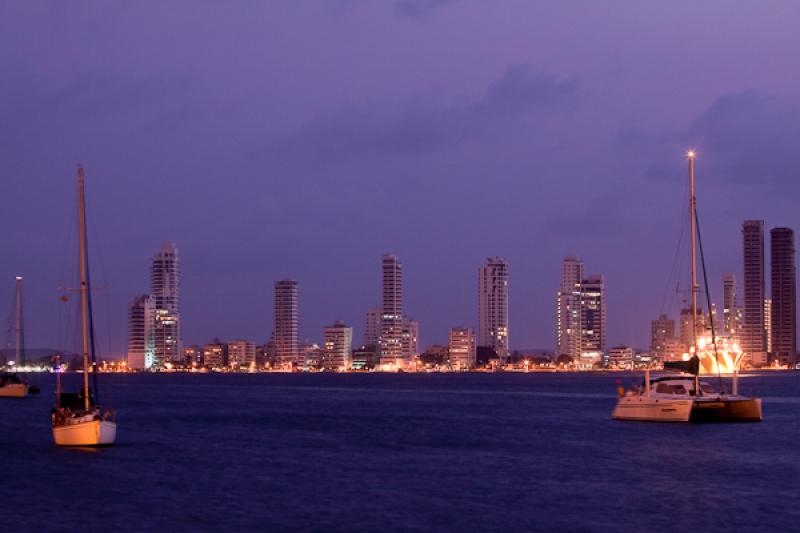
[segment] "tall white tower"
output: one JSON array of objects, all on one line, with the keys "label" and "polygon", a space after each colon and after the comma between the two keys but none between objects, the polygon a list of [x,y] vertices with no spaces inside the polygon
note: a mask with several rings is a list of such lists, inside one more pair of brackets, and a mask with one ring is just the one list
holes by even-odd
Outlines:
[{"label": "tall white tower", "polygon": [[402,305],[402,265],[397,257],[393,255],[387,254],[382,257],[382,298],[381,333],[379,342],[380,352],[380,365],[395,365],[402,366],[405,362],[403,350],[403,337],[404,319]]},{"label": "tall white tower", "polygon": [[151,271],[151,294],[154,300],[155,309],[154,314],[154,351],[153,366],[162,366],[168,362],[181,360],[180,311],[180,266],[178,250],[174,243],[165,242],[153,257]]},{"label": "tall white tower", "polygon": [[299,349],[299,322],[298,285],[295,280],[285,279],[275,282],[274,305],[274,327],[273,338],[275,345],[277,364],[285,368],[292,366],[305,366],[304,358]]},{"label": "tall white tower", "polygon": [[584,263],[574,256],[568,256],[563,260],[562,267],[561,285],[557,293],[556,304],[557,332],[556,355],[568,355],[576,362],[581,352],[581,318],[580,293],[581,283],[584,277]]},{"label": "tall white tower", "polygon": [[507,260],[500,257],[489,257],[479,271],[479,345],[492,347],[500,357],[507,357],[509,349],[508,266]]}]

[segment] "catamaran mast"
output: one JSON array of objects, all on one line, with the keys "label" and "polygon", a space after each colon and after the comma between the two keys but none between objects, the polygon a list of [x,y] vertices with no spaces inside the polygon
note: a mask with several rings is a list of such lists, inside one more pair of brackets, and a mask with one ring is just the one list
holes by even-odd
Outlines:
[{"label": "catamaran mast", "polygon": [[696,265],[696,222],[695,218],[696,206],[695,188],[694,167],[695,152],[690,150],[687,154],[689,165],[690,199],[689,214],[690,212],[691,237],[691,279],[692,287],[691,291],[692,305],[692,331],[693,345],[697,346],[697,295],[698,289]]},{"label": "catamaran mast", "polygon": [[78,203],[79,256],[81,283],[80,288],[82,335],[83,378],[84,407],[87,412],[90,408],[89,385],[89,336],[88,313],[88,296],[87,248],[84,185],[84,168],[79,164],[77,169]]},{"label": "catamaran mast", "polygon": [[[692,288],[691,292],[692,306],[692,341],[694,348],[694,357],[699,357],[697,338],[697,298],[698,288],[696,262],[696,206],[695,185],[694,168],[695,152],[691,149],[687,154],[689,165],[690,199],[691,261],[691,278]],[[694,376],[694,388],[695,398],[699,393],[699,367]]]}]

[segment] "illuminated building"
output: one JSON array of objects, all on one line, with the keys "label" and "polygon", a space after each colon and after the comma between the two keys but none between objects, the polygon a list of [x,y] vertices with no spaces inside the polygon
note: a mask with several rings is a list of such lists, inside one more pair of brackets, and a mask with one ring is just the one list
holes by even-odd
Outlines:
[{"label": "illuminated building", "polygon": [[408,362],[412,360],[419,355],[419,322],[411,319],[404,319],[403,324],[401,345],[404,360]]},{"label": "illuminated building", "polygon": [[479,345],[493,348],[500,358],[508,357],[509,347],[509,323],[508,286],[509,278],[507,261],[500,257],[489,257],[479,271]]},{"label": "illuminated building", "polygon": [[633,348],[626,346],[617,346],[609,349],[607,359],[607,363],[609,367],[619,369],[633,369],[634,357],[634,352]]},{"label": "illuminated building", "polygon": [[580,290],[581,327],[580,336],[580,364],[585,367],[602,361],[606,345],[606,312],[604,286],[604,278],[600,274],[586,277],[581,283]]},{"label": "illuminated building", "polygon": [[155,358],[155,340],[154,336],[155,316],[155,299],[149,295],[139,295],[130,302],[128,310],[128,341],[127,364],[128,368],[139,370],[149,369],[153,366]]},{"label": "illuminated building", "polygon": [[256,363],[256,345],[254,341],[238,339],[228,342],[227,346],[228,360],[227,365],[233,367],[246,367]]},{"label": "illuminated building", "polygon": [[276,364],[279,368],[303,367],[306,363],[299,349],[299,321],[298,298],[298,283],[290,278],[275,282],[274,289],[274,323],[273,340],[275,344]]},{"label": "illuminated building", "polygon": [[154,301],[154,356],[152,366],[161,367],[170,362],[177,362],[181,361],[180,314],[180,267],[178,250],[175,244],[166,242],[162,244],[159,250],[153,257],[151,269],[151,294]]},{"label": "illuminated building", "polygon": [[327,370],[346,370],[350,368],[352,364],[352,341],[353,329],[342,322],[338,321],[332,325],[324,328],[324,336],[323,368]]},{"label": "illuminated building", "polygon": [[379,340],[381,333],[381,322],[382,310],[379,308],[372,308],[367,311],[363,344],[366,346],[378,346]]},{"label": "illuminated building", "polygon": [[791,228],[777,227],[772,229],[770,233],[771,239],[771,318],[770,325],[772,345],[771,350],[782,364],[793,363],[797,353],[796,344],[797,327],[796,322],[796,276],[794,234]]},{"label": "illuminated building", "polygon": [[405,319],[403,315],[402,298],[402,265],[397,257],[393,255],[387,254],[382,257],[382,300],[381,333],[379,339],[380,365],[390,367],[401,367],[405,365],[406,361],[403,349],[403,331]]},{"label": "illuminated building", "polygon": [[200,346],[192,345],[183,349],[183,355],[184,361],[187,366],[194,366],[198,367],[203,365],[203,350]]},{"label": "illuminated building", "polygon": [[723,310],[722,333],[730,336],[739,337],[741,325],[741,311],[738,306],[736,280],[735,276],[731,273],[726,273],[723,278]]},{"label": "illuminated building", "polygon": [[580,326],[581,322],[580,299],[580,288],[584,273],[584,263],[572,255],[563,259],[561,285],[557,293],[556,306],[556,318],[557,330],[556,355],[568,355],[573,361],[577,361],[580,356]]},{"label": "illuminated building", "polygon": [[763,220],[748,220],[743,223],[742,232],[743,242],[744,290],[744,311],[741,335],[741,346],[746,358],[755,366],[765,365],[767,361],[766,344],[766,335],[764,315],[765,284],[764,273],[764,249]]},{"label": "illuminated building", "polygon": [[661,314],[658,319],[651,321],[651,337],[650,350],[652,354],[663,360],[669,353],[677,342],[675,335],[675,320],[668,318],[666,314]]},{"label": "illuminated building", "polygon": [[771,322],[772,310],[772,299],[768,298],[765,298],[764,303],[764,318],[766,345],[766,350],[768,354],[773,352],[772,341],[772,331],[770,327]]},{"label": "illuminated building", "polygon": [[203,347],[203,365],[209,368],[222,368],[227,366],[227,345],[218,339],[214,339],[211,343],[207,344]]},{"label": "illuminated building", "polygon": [[458,370],[465,370],[473,368],[476,363],[476,343],[474,330],[470,328],[461,327],[451,328],[449,335],[449,344],[448,348],[451,368]]}]

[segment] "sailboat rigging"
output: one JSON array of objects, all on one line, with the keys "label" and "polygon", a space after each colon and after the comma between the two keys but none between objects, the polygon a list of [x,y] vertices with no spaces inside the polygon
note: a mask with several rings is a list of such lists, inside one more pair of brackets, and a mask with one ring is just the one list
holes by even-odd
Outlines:
[{"label": "sailboat rigging", "polygon": [[707,304],[710,312],[711,304],[698,218],[695,185],[694,165],[696,154],[690,150],[687,155],[689,165],[691,253],[690,265],[691,293],[692,341],[687,360],[663,363],[665,370],[673,370],[685,373],[680,376],[670,376],[651,379],[649,369],[645,369],[645,379],[643,390],[629,391],[620,397],[612,415],[613,419],[646,421],[713,422],[762,421],[761,399],[738,396],[738,376],[734,371],[732,394],[722,393],[719,358],[713,314],[710,318],[711,332],[711,345],[720,383],[720,391],[716,392],[709,384],[700,380],[701,361],[700,354],[706,347],[705,342],[700,342],[698,332],[698,312],[697,295],[699,288],[697,274],[697,248],[699,244]]},{"label": "sailboat rigging", "polygon": [[[80,393],[61,393],[60,371],[57,371],[57,393],[56,404],[51,414],[54,440],[57,445],[70,446],[85,446],[108,445],[115,443],[117,426],[114,413],[100,409],[97,378],[98,370],[96,360],[91,298],[91,288],[87,241],[84,168],[79,165],[77,169],[79,254],[80,288],[80,303],[83,373],[83,386]],[[92,371],[92,386],[90,389],[90,364]]]}]

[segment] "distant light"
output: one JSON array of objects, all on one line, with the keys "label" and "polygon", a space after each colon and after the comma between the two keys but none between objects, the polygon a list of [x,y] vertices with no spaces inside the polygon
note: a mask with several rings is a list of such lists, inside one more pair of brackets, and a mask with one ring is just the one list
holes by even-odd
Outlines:
[{"label": "distant light", "polygon": [[697,153],[693,150],[689,150],[687,153],[687,157],[690,159],[694,159],[696,154]]},{"label": "distant light", "polygon": [[16,281],[22,281],[23,279],[23,277],[21,276],[16,276]]}]

